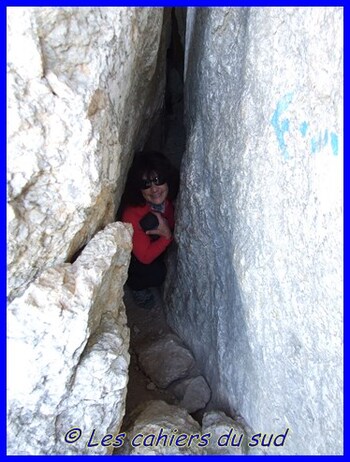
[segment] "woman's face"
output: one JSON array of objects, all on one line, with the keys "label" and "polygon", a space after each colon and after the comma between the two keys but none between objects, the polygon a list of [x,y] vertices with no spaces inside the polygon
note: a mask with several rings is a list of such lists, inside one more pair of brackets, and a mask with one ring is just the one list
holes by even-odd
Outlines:
[{"label": "woman's face", "polygon": [[167,183],[159,184],[163,182],[156,172],[152,172],[150,176],[143,175],[142,180],[149,180],[147,183],[151,186],[145,189],[141,189],[141,193],[146,201],[154,204],[159,205],[163,203],[167,197],[169,189]]}]

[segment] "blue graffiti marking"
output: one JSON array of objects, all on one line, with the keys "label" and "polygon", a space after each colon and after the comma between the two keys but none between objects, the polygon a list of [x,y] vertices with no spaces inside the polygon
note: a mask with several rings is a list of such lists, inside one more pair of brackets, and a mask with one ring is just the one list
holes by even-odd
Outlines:
[{"label": "blue graffiti marking", "polygon": [[315,154],[318,149],[318,147],[316,139],[313,137],[311,140],[311,153],[314,154]]},{"label": "blue graffiti marking", "polygon": [[323,145],[323,141],[321,133],[319,133],[318,135],[318,139],[316,136],[311,139],[311,150],[312,154],[314,154],[322,149]]},{"label": "blue graffiti marking", "polygon": [[[310,123],[304,120],[299,125],[299,132],[303,138],[308,138],[310,143],[309,147],[312,155],[314,155],[324,149],[325,147],[330,145],[334,156],[338,156],[339,148],[339,136],[334,132],[332,132],[328,129],[321,129],[316,132],[312,130],[310,134]],[[277,105],[270,122],[274,128],[276,134],[279,147],[285,159],[290,159],[285,138],[286,133],[293,129],[288,118],[282,115],[288,108],[292,101],[294,96],[292,91],[281,98],[277,104]]]},{"label": "blue graffiti marking", "polygon": [[338,135],[332,132],[330,136],[331,138],[331,145],[333,153],[333,155],[337,156],[338,154]]},{"label": "blue graffiti marking", "polygon": [[[318,152],[328,144],[329,137],[327,128],[323,133],[323,137],[321,131],[318,135],[318,139],[317,137],[313,137],[311,140],[311,153],[314,154]],[[331,145],[334,156],[338,154],[338,136],[334,133],[332,132],[330,136],[331,140]]]},{"label": "blue graffiti marking", "polygon": [[284,137],[285,133],[289,131],[289,119],[280,120],[281,114],[287,109],[291,102],[293,97],[293,92],[286,95],[278,102],[277,107],[271,119],[271,123],[275,130],[279,146],[285,159],[289,159],[289,155],[287,151],[287,146]]},{"label": "blue graffiti marking", "polygon": [[303,137],[305,137],[308,129],[309,125],[308,123],[304,121],[300,126],[300,131]]},{"label": "blue graffiti marking", "polygon": [[326,128],[324,135],[323,146],[326,146],[328,142],[328,131]]}]

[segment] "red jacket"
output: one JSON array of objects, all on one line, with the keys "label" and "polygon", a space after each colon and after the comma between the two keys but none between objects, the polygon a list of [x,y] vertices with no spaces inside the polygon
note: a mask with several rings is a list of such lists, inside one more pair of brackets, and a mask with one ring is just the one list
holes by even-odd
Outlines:
[{"label": "red jacket", "polygon": [[[161,235],[158,240],[152,241],[149,235],[145,234],[138,222],[148,213],[152,210],[149,204],[142,206],[130,206],[125,209],[122,215],[122,222],[131,223],[134,231],[133,238],[133,254],[141,263],[148,264],[152,263],[155,259],[163,253],[172,241],[172,239],[167,239]],[[167,219],[171,230],[174,230],[174,209],[173,205],[170,201],[166,200],[165,206],[165,210],[162,216]]]}]

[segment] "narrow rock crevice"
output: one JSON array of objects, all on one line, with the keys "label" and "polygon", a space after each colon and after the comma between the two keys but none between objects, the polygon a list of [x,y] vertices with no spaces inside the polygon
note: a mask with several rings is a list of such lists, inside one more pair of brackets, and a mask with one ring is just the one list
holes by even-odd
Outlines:
[{"label": "narrow rock crevice", "polygon": [[[151,310],[141,308],[134,302],[131,291],[125,286],[124,300],[130,333],[130,355],[129,378],[125,414],[121,431],[125,431],[127,435],[132,434],[132,429],[143,410],[148,408],[152,416],[158,406],[173,405],[173,411],[193,420],[193,426],[201,433],[212,411],[217,432],[223,418],[233,428],[246,434],[249,430],[243,419],[236,415],[234,420],[211,405],[210,401],[212,393],[195,360],[189,349],[180,338],[169,326],[166,319],[166,309],[163,295],[164,287],[152,289],[156,302],[155,307]],[[185,34],[185,25],[186,9],[172,8],[171,13],[172,22],[171,37],[167,55],[165,98],[164,105],[159,118],[152,130],[144,149],[157,149],[164,153],[175,166],[180,167],[186,143],[184,124],[184,86],[183,79],[184,53],[178,20],[182,22],[182,38]],[[174,273],[176,246],[175,241],[167,252],[167,263],[169,275]],[[135,448],[128,442],[119,449],[115,449],[114,454],[135,454]],[[232,454],[247,452],[243,444],[239,449],[227,448],[223,453]],[[161,448],[147,448],[136,450],[136,453],[151,454],[153,450],[163,453]],[[221,453],[217,446],[213,445],[207,451],[214,454]],[[175,419],[173,430],[179,424]],[[191,448],[188,453],[196,453]],[[197,448],[198,454],[203,452]],[[180,450],[179,453],[187,453]]]},{"label": "narrow rock crevice", "polygon": [[147,140],[144,146],[144,150],[150,150],[154,149],[162,152],[168,157],[175,167],[180,168],[181,160],[185,150],[186,138],[184,119],[184,83],[183,79],[184,53],[184,41],[186,22],[186,16],[187,8],[171,8],[170,17],[171,15],[171,26],[169,44],[166,54],[166,81],[165,88],[164,103],[157,120],[151,129]]},{"label": "narrow rock crevice", "polygon": [[[169,43],[166,55],[166,79],[164,103],[158,119],[152,128],[143,150],[150,150],[155,149],[163,152],[176,167],[180,168],[181,160],[185,147],[185,133],[183,116],[184,104],[184,92],[183,73],[184,57],[183,40],[185,32],[186,8],[171,8],[169,12],[171,19],[171,27]],[[150,377],[144,372],[140,366],[138,357],[147,343],[158,341],[166,335],[174,334],[166,322],[161,290],[153,289],[157,304],[154,310],[149,311],[138,307],[133,300],[131,292],[126,286],[124,299],[130,332],[130,350],[131,360],[129,370],[129,378],[125,417],[123,427],[130,425],[130,417],[138,406],[149,400],[161,399],[170,404],[179,404],[179,401],[172,392],[164,387],[160,388],[155,385]],[[180,27],[182,32],[182,39],[179,32]],[[169,356],[169,362],[174,360]],[[181,26],[177,23],[181,20]]]}]

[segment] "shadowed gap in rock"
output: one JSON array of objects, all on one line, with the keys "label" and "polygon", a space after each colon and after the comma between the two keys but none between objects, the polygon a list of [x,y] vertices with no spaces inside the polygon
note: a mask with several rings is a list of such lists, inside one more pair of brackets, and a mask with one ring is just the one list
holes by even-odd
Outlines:
[{"label": "shadowed gap in rock", "polygon": [[[185,379],[189,380],[202,378],[194,363],[189,364],[187,371],[180,371],[183,366],[182,360],[186,362],[186,356],[191,354],[172,331],[166,322],[163,305],[162,289],[152,288],[156,301],[155,309],[147,310],[139,307],[134,301],[130,290],[125,285],[125,294],[124,298],[130,332],[130,350],[131,360],[129,370],[129,377],[128,390],[123,428],[127,428],[133,420],[133,411],[144,402],[157,399],[165,401],[170,404],[179,404],[181,384]],[[171,8],[171,34],[167,52],[166,81],[164,104],[158,119],[151,130],[143,150],[155,150],[163,152],[169,159],[174,166],[180,169],[181,161],[185,148],[186,140],[183,116],[184,110],[184,89],[183,80],[184,52],[183,43],[185,31],[186,13],[186,8]],[[166,343],[175,343],[179,357],[183,355],[185,359],[179,358],[177,365],[173,364],[174,369],[178,368],[179,378],[168,384],[167,380],[171,381],[173,372],[169,372],[171,378],[159,378],[159,384],[153,370],[148,374],[143,370],[147,369],[147,360],[143,361],[143,367],[140,367],[140,355],[149,349],[157,349],[156,343],[164,343],[159,349],[167,348]],[[199,422],[202,414],[195,409],[191,414]],[[204,395],[211,392],[204,383]],[[170,265],[172,259],[168,258]],[[174,371],[174,377],[178,373]],[[120,210],[118,214],[120,220]],[[153,375],[153,380],[149,375]]]}]

